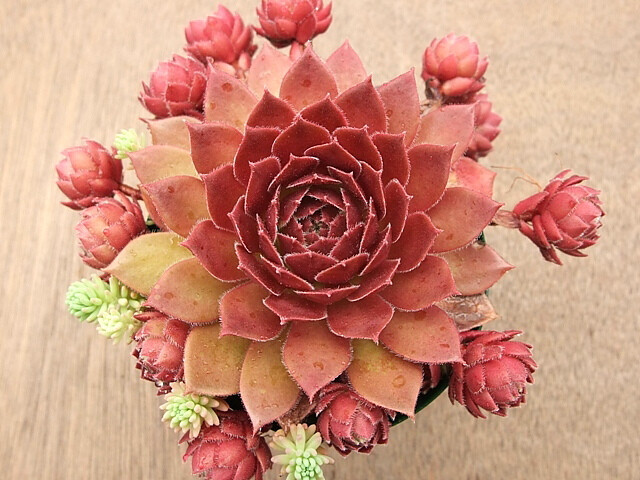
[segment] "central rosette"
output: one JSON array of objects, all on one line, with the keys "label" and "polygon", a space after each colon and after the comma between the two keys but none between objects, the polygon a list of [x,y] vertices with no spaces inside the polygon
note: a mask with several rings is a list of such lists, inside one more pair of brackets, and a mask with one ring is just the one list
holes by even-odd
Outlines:
[{"label": "central rosette", "polygon": [[[388,260],[392,243],[397,240],[404,224],[409,198],[404,188],[397,180],[390,182],[387,195],[394,205],[388,210],[382,178],[383,159],[376,144],[385,145],[394,139],[384,132],[369,134],[367,127],[349,128],[345,114],[328,98],[305,109],[298,115],[281,100],[271,97],[263,100],[263,106],[270,111],[279,110],[282,122],[290,125],[274,138],[270,156],[249,164],[249,175],[245,194],[240,197],[229,216],[240,241],[235,247],[241,270],[274,295],[265,304],[283,319],[315,320],[322,309],[308,303],[328,305],[344,299],[357,300],[365,297],[388,283],[399,262]],[[374,273],[375,279],[362,286],[362,279]],[[291,311],[294,303],[299,307],[297,314]],[[301,308],[307,309],[307,315],[301,315]]]},{"label": "central rosette", "polygon": [[[184,352],[185,383],[190,391],[213,396],[240,395],[256,429],[291,411],[303,393],[312,400],[319,390],[344,373],[355,391],[375,405],[411,415],[423,381],[423,365],[449,363],[461,357],[456,324],[435,303],[458,293],[472,295],[484,291],[498,276],[490,272],[468,273],[489,262],[499,270],[504,266],[489,248],[473,245],[499,206],[469,182],[477,168],[461,159],[473,131],[473,111],[465,106],[450,106],[422,115],[413,71],[375,88],[354,51],[346,44],[323,63],[310,48],[295,62],[267,47],[255,58],[245,82],[213,68],[208,74],[204,123],[168,119],[151,124],[155,144],[132,156],[150,214],[164,232],[146,235],[121,254],[110,271],[126,284],[148,296],[146,305],[191,325]],[[145,257],[144,268],[126,268]]]}]

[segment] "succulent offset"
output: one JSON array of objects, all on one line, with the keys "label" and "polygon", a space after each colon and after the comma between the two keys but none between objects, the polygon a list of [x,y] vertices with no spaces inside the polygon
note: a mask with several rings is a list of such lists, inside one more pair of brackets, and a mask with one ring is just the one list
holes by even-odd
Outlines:
[{"label": "succulent offset", "polygon": [[[536,368],[529,345],[511,340],[517,332],[477,331],[497,316],[485,292],[513,267],[485,242],[483,232],[493,224],[519,230],[539,247],[545,259],[560,264],[556,250],[575,256],[596,242],[603,213],[597,190],[581,185],[586,177],[559,175],[542,191],[522,201],[511,212],[493,198],[494,172],[477,162],[491,151],[502,121],[483,90],[488,61],[469,38],[452,34],[432,42],[422,58],[427,99],[421,98],[413,69],[377,86],[347,41],[325,60],[316,55],[310,40],[329,29],[332,5],[318,0],[263,0],[257,11],[260,24],[253,29],[268,40],[257,52],[250,26],[222,5],[208,18],[187,25],[185,54],[158,65],[138,100],[155,118],[147,120],[152,144],[130,129],[117,134],[112,152],[93,141],[64,151],[58,167],[59,187],[70,200],[64,204],[82,213],[76,230],[82,261],[102,274],[72,284],[66,299],[71,313],[83,322],[94,322],[105,337],[135,341],[136,366],[165,398],[163,420],[183,433],[193,472],[212,480],[259,480],[275,462],[289,479],[322,479],[330,447],[345,456],[352,452],[368,453],[394,436],[390,427],[420,410],[448,385],[450,399],[464,405],[473,416],[484,417],[483,410],[500,416],[525,401],[526,388]],[[134,186],[123,185],[123,160],[131,163],[138,181]]]}]

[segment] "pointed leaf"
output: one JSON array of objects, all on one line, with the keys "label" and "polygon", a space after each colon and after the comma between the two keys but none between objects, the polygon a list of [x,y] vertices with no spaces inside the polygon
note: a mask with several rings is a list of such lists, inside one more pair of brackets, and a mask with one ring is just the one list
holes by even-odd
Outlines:
[{"label": "pointed leaf", "polygon": [[247,121],[247,126],[251,127],[274,128],[279,128],[283,129],[289,126],[292,122],[296,114],[292,107],[284,101],[276,97],[268,91],[265,91],[258,103],[251,113]]},{"label": "pointed leaf", "polygon": [[233,162],[239,146],[243,138],[242,133],[235,128],[225,124],[219,123],[207,123],[203,124],[195,124],[189,125],[189,130],[191,142],[191,155],[195,166],[198,172],[202,174],[209,173],[220,166]]},{"label": "pointed leaf", "polygon": [[234,335],[257,341],[265,341],[275,339],[283,329],[279,317],[266,307],[263,302],[265,298],[269,296],[269,292],[257,284],[250,282],[239,286],[227,292],[222,298],[220,304],[220,316],[222,327],[221,335]]},{"label": "pointed leaf", "polygon": [[280,295],[272,295],[266,298],[264,302],[268,308],[280,317],[282,323],[290,321],[317,321],[326,318],[327,314],[326,306],[306,300],[295,294],[284,294]]},{"label": "pointed leaf", "polygon": [[246,352],[251,342],[243,338],[231,336],[220,337],[221,328],[219,324],[205,326],[199,326],[192,329],[187,338],[184,355],[185,381],[187,390],[198,394],[214,396],[227,396],[236,394],[240,392],[240,375]]},{"label": "pointed leaf", "polygon": [[141,186],[153,204],[154,209],[160,217],[163,224],[173,231],[184,237],[188,236],[190,231],[198,221],[210,218],[205,199],[205,190],[203,182],[197,178],[189,176],[174,176]]},{"label": "pointed leaf", "polygon": [[307,48],[304,53],[292,66],[283,79],[279,97],[286,101],[299,111],[305,107],[323,99],[328,95],[335,97],[338,93],[335,79],[330,71],[327,67],[311,48]]},{"label": "pointed leaf", "polygon": [[130,288],[146,296],[148,295],[154,285],[166,269],[177,262],[192,256],[188,250],[180,245],[181,238],[173,233],[152,233],[139,236],[131,241],[105,270],[108,273],[113,275]]},{"label": "pointed leaf", "polygon": [[410,203],[409,212],[426,211],[436,203],[444,194],[450,172],[451,158],[453,147],[424,144],[413,147],[409,152],[410,172],[409,181],[406,190],[413,198]]},{"label": "pointed leaf", "polygon": [[158,180],[177,175],[185,175],[196,176],[197,172],[193,164],[189,151],[171,146],[153,145],[129,154],[129,155],[140,183],[144,184],[154,182]]},{"label": "pointed leaf", "polygon": [[508,271],[514,267],[502,259],[491,247],[475,243],[467,247],[456,251],[445,253],[442,256],[447,262],[454,278],[455,284],[461,295],[473,295],[482,293],[493,285]]},{"label": "pointed leaf", "polygon": [[328,307],[328,313],[327,322],[332,332],[343,337],[352,338],[371,339],[377,343],[380,333],[391,320],[393,313],[393,308],[378,295],[374,294],[355,302],[346,301],[346,300],[333,304]]},{"label": "pointed leaf", "polygon": [[252,59],[251,66],[247,75],[247,83],[252,92],[258,97],[262,96],[265,90],[270,91],[274,96],[279,93],[283,77],[290,68],[292,64],[291,60],[288,56],[283,54],[268,43],[265,43],[259,53]]},{"label": "pointed leaf", "polygon": [[245,83],[223,71],[217,68],[211,67],[209,71],[205,96],[204,108],[206,121],[211,122],[221,122],[236,128],[241,131],[244,131],[244,126],[251,111],[257,102],[257,98],[250,92]]},{"label": "pointed leaf", "polygon": [[350,45],[346,40],[337,50],[330,55],[326,62],[327,66],[332,72],[336,80],[339,92],[342,92],[359,83],[366,79],[367,73],[360,58]]},{"label": "pointed leaf", "polygon": [[220,296],[230,288],[229,284],[218,281],[207,272],[194,257],[179,262],[173,265],[166,270],[152,289],[146,304],[170,316],[192,324],[210,323],[218,319]]},{"label": "pointed leaf", "polygon": [[395,178],[404,186],[406,186],[409,178],[409,174],[410,166],[408,156],[404,144],[404,135],[398,134],[377,133],[372,136],[372,140],[380,154],[383,162],[382,179],[384,185],[386,185]]},{"label": "pointed leaf", "polygon": [[202,176],[205,188],[208,210],[211,218],[215,225],[226,230],[233,231],[234,227],[228,215],[234,208],[240,197],[245,192],[245,188],[235,179],[232,165],[225,165],[210,173]]},{"label": "pointed leaf", "polygon": [[352,87],[339,95],[335,101],[338,106],[344,113],[347,119],[349,126],[357,128],[367,126],[370,133],[377,132],[385,132],[387,128],[387,120],[384,105],[378,91],[374,88],[370,77],[364,81]]},{"label": "pointed leaf", "polygon": [[464,187],[490,197],[493,197],[493,186],[496,175],[495,172],[481,165],[477,162],[467,157],[462,157],[453,165],[448,184],[449,187],[456,186]]},{"label": "pointed leaf", "polygon": [[190,147],[190,141],[187,123],[201,123],[196,118],[188,116],[177,116],[153,120],[146,121],[151,134],[153,145],[166,145],[175,147],[189,151]]},{"label": "pointed leaf", "polygon": [[452,157],[452,164],[454,164],[466,151],[474,131],[474,105],[449,105],[444,107],[432,110],[421,118],[420,125],[415,139],[414,144],[426,143],[446,146],[455,144]]},{"label": "pointed leaf", "polygon": [[396,273],[390,286],[381,291],[381,296],[397,308],[408,311],[415,311],[422,310],[436,302],[457,293],[452,275],[446,262],[441,258],[428,255],[418,268],[405,273]]},{"label": "pointed leaf", "polygon": [[396,311],[392,319],[380,336],[380,341],[394,352],[409,360],[422,363],[439,364],[457,362],[462,360],[461,356],[459,334],[454,321],[442,310],[434,305],[425,310],[414,312],[404,312]]},{"label": "pointed leaf", "polygon": [[429,210],[428,214],[435,226],[443,231],[435,240],[432,252],[445,252],[457,249],[467,245],[477,238],[484,229],[490,222],[501,205],[490,198],[468,189],[460,187],[447,188],[439,203]]},{"label": "pointed leaf", "polygon": [[412,417],[423,379],[422,366],[404,360],[380,346],[369,340],[353,340],[352,344],[354,352],[353,360],[347,371],[348,378],[354,389],[367,400],[376,405],[405,414]]},{"label": "pointed leaf", "polygon": [[351,347],[348,339],[339,337],[330,332],[325,322],[293,322],[286,341],[283,352],[283,360],[289,372],[309,398],[313,399],[317,391],[338,377],[348,366],[351,360]]},{"label": "pointed leaf", "polygon": [[299,398],[300,390],[290,376],[282,362],[281,355],[283,340],[274,340],[267,342],[253,342],[248,350],[243,364],[240,382],[240,391],[245,408],[251,419],[255,431],[285,414],[294,407]]},{"label": "pointed leaf", "polygon": [[199,222],[191,232],[187,240],[182,244],[186,247],[194,254],[201,264],[210,274],[219,280],[226,282],[237,281],[246,277],[238,268],[238,261],[235,251],[235,243],[238,239],[234,233],[219,229],[215,226],[211,220]]},{"label": "pointed leaf", "polygon": [[413,140],[417,131],[420,118],[420,103],[415,78],[414,69],[410,70],[378,88],[380,94],[383,101],[388,121],[388,132],[394,134],[406,132],[404,143],[408,146]]},{"label": "pointed leaf", "polygon": [[397,272],[406,272],[414,269],[424,260],[435,239],[439,232],[433,225],[430,219],[425,213],[419,212],[414,212],[408,216],[401,237],[392,245],[389,258],[399,258],[401,262]]}]

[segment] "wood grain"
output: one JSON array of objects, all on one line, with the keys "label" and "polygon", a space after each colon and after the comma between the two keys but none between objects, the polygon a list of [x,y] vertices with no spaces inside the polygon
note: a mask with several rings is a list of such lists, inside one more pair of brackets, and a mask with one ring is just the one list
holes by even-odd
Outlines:
[{"label": "wood grain", "polygon": [[[497,111],[506,119],[495,151],[484,164],[518,167],[544,181],[566,166],[591,176],[602,189],[608,214],[600,245],[591,249],[589,259],[568,259],[563,268],[542,262],[535,248],[512,232],[489,231],[489,242],[517,267],[491,293],[502,318],[494,327],[525,329],[541,366],[526,407],[513,411],[507,419],[476,420],[443,397],[416,419],[393,430],[389,446],[376,449],[370,457],[353,455],[328,472],[327,479],[576,479],[639,478],[638,346],[639,261],[640,99],[640,2],[632,0],[483,1],[383,0],[335,0],[335,23],[316,47],[325,56],[348,36],[379,84],[419,64],[421,52],[431,37],[453,31],[473,35],[491,59],[487,85]],[[86,136],[108,144],[117,130],[134,126],[144,113],[136,100],[141,81],[155,64],[182,48],[182,28],[189,19],[206,15],[214,7],[210,1],[112,0],[104,3],[81,0],[3,0],[0,4],[0,48],[3,62],[0,77],[0,275],[0,413],[0,477],[7,479],[154,479],[190,479],[189,467],[181,463],[177,436],[162,425],[153,386],[139,380],[128,346],[112,346],[86,325],[79,325],[64,311],[64,292],[69,283],[89,273],[75,253],[73,228],[77,215],[61,207],[53,171],[60,150]],[[520,189],[534,191],[524,182],[509,190],[516,173],[505,169],[496,196],[512,206]],[[236,0],[234,7],[252,19],[255,0]]]}]

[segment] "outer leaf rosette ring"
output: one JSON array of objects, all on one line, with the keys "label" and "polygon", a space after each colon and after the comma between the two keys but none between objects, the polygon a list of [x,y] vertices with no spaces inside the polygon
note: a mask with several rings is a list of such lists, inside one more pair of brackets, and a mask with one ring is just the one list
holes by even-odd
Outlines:
[{"label": "outer leaf rosette ring", "polygon": [[500,206],[489,197],[493,177],[474,167],[474,174],[464,176],[469,163],[463,156],[473,133],[473,107],[455,104],[422,115],[413,71],[375,88],[354,51],[346,43],[324,62],[309,48],[294,62],[268,45],[257,55],[244,81],[210,67],[202,122],[176,117],[150,122],[154,145],[130,154],[149,212],[164,232],[148,234],[131,242],[107,270],[125,284],[147,296],[147,306],[192,325],[185,347],[184,366],[186,389],[199,394],[221,397],[239,394],[256,430],[289,413],[305,396],[312,400],[319,390],[342,375],[368,403],[412,416],[423,381],[423,364],[443,364],[462,360],[456,323],[435,303],[456,294],[473,295],[483,292],[510,267],[488,247],[474,243]]}]

